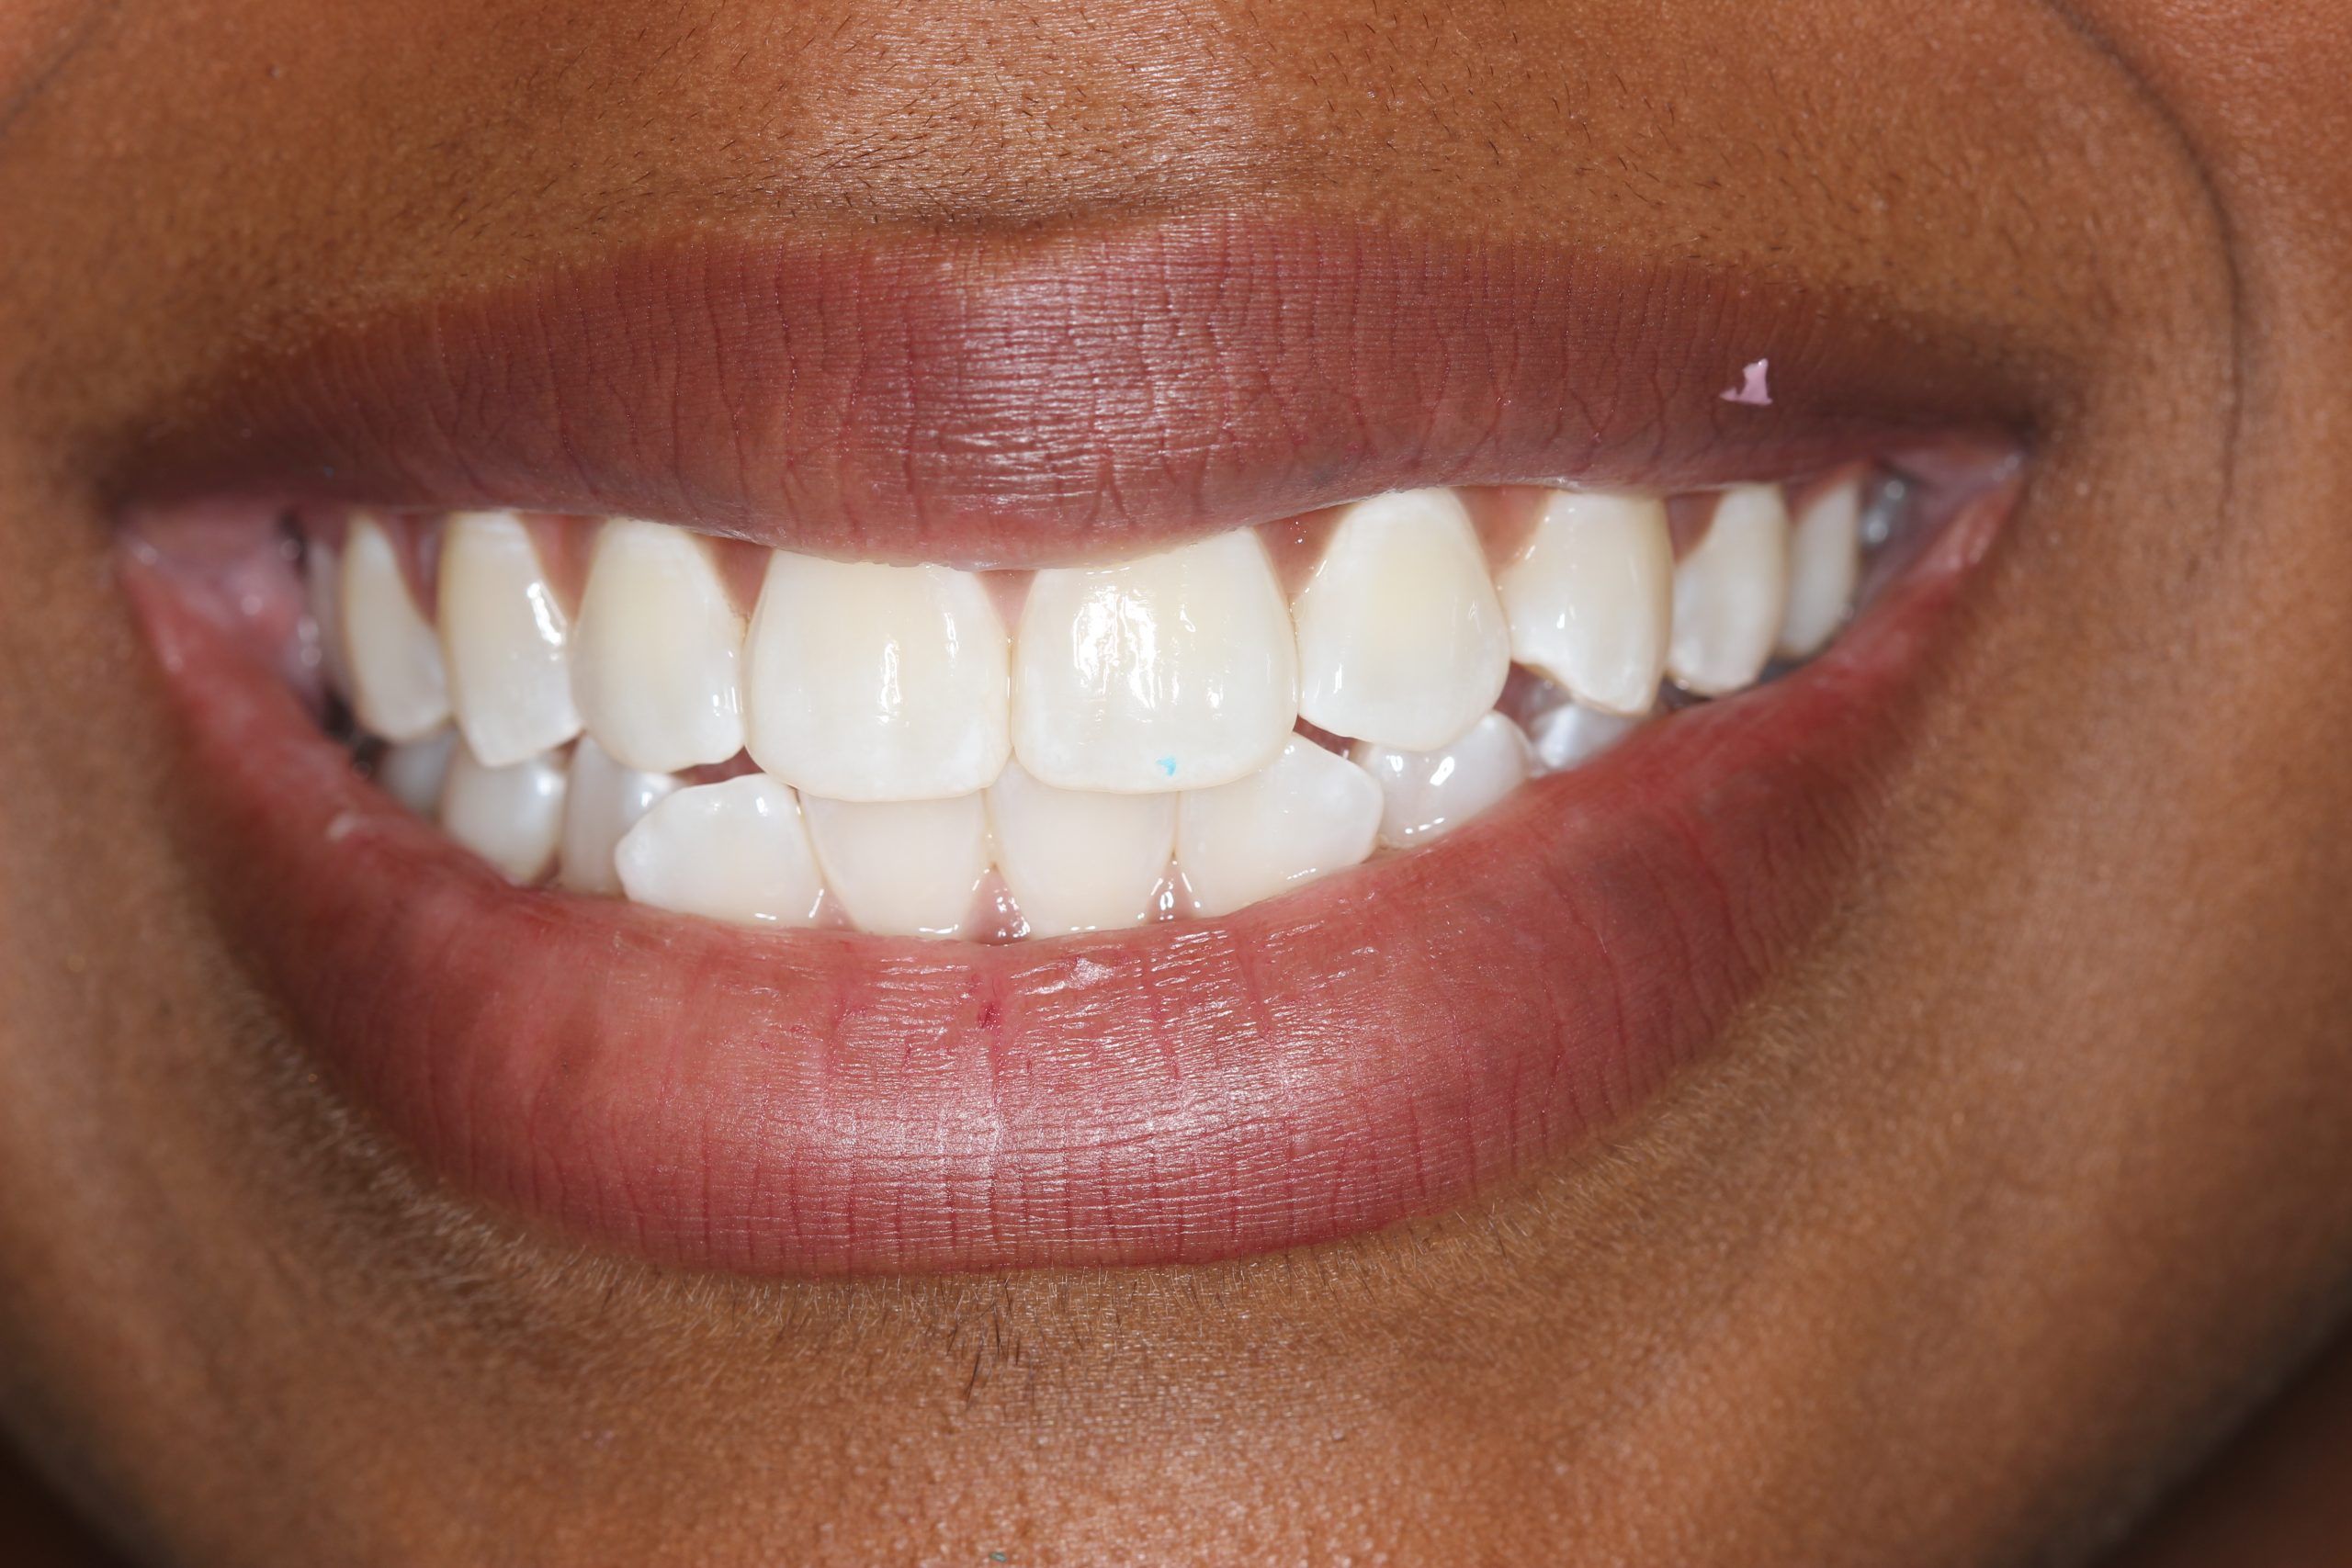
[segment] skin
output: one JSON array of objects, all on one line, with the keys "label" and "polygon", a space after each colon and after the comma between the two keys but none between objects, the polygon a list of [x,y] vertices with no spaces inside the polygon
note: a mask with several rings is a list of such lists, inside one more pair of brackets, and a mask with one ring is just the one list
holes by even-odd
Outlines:
[{"label": "skin", "polygon": [[[2344,784],[2352,493],[2352,25],[2325,0],[1883,7],[1860,1],[1227,6],[1176,1],[775,6],[435,0],[347,12],[299,0],[45,1],[0,20],[0,1421],[40,1472],[128,1551],[159,1562],[2084,1562],[2124,1537],[2343,1325],[2352,1292],[2352,844]],[[689,1280],[575,1253],[439,1195],[319,1086],[219,928],[172,814],[172,728],[111,572],[107,464],[241,348],[530,265],[717,221],[739,231],[1063,233],[1236,205],[1581,242],[1791,275],[1940,321],[1999,364],[2036,450],[2030,491],[1953,629],[1847,914],[1772,982],[1708,1066],[1584,1157],[1448,1217],[1324,1249],[1207,1269],[823,1284]],[[2344,1421],[2285,1427],[2285,1472],[2342,1450]],[[2310,1517],[2325,1488],[2278,1486],[2271,1519]]]}]

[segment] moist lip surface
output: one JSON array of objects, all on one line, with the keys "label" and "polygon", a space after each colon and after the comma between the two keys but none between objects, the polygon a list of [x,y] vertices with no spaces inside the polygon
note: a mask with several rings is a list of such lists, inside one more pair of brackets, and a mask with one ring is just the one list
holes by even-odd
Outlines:
[{"label": "moist lip surface", "polygon": [[[1768,689],[1671,717],[1592,765],[1541,781],[1445,840],[1217,919],[1003,949],[817,931],[769,935],[506,883],[359,779],[292,695],[147,564],[125,571],[187,726],[187,829],[254,963],[336,1083],[452,1187],[571,1236],[690,1269],[806,1273],[1195,1261],[1317,1242],[1443,1209],[1555,1157],[1624,1114],[1721,1037],[1743,1000],[1827,909],[1866,845],[1871,779],[1898,752],[1931,633],[2007,509],[1998,491],[1966,506],[1828,653]],[[800,549],[985,561],[1065,559],[1245,523],[1387,484],[1676,471],[1701,481],[1849,457],[1905,431],[1991,424],[1984,391],[1924,372],[1871,419],[1833,406],[1876,375],[1864,341],[1828,338],[1809,315],[1789,355],[1818,369],[1829,412],[1724,410],[1717,395],[1756,344],[1711,333],[1747,306],[1671,297],[1627,323],[1619,295],[1558,290],[1595,273],[1515,258],[1510,288],[1467,264],[1436,281],[1426,245],[1372,253],[1406,339],[1459,372],[1395,390],[1395,361],[1365,346],[1361,243],[1335,346],[1312,329],[1330,282],[1274,238],[1238,254],[1229,234],[1214,265],[1169,272],[1159,315],[1138,304],[1136,252],[1109,245],[1070,271],[921,269],[907,259],[706,267],[677,304],[678,272],[622,268],[557,287],[526,343],[495,300],[438,306],[313,349],[218,394],[216,422],[164,440],[141,458],[141,497],[178,492],[630,508]],[[949,333],[938,357],[849,283],[887,271],[892,309]],[[1141,419],[1129,376],[1162,373],[1171,418]],[[1581,379],[1565,353],[1525,353],[1529,320],[1601,367]],[[1354,411],[1353,426],[1285,426],[1284,410]],[[1169,363],[1111,355],[1122,321]],[[1104,401],[1090,438],[1069,397],[1087,385]],[[1761,437],[1718,424],[1755,416],[1794,422]],[[355,366],[392,367],[356,402]],[[613,354],[638,356],[634,381],[612,381]],[[1249,300],[1265,332],[1217,314]],[[1651,343],[1632,361],[1593,345]]]}]

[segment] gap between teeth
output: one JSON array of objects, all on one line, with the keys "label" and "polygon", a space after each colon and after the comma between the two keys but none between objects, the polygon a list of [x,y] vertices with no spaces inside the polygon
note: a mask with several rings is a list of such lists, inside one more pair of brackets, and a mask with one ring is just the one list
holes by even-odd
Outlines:
[{"label": "gap between teeth", "polygon": [[[780,551],[731,563],[704,536],[637,520],[583,525],[490,512],[450,516],[427,552],[413,528],[358,512],[305,539],[304,572],[322,678],[348,706],[381,786],[521,884],[543,881],[739,923],[990,939],[1117,929],[1181,915],[1218,916],[1473,820],[1532,777],[1585,763],[1659,712],[1662,692],[1720,697],[1821,650],[1851,615],[1878,495],[1859,468],[1802,489],[1741,485],[1705,499],[1713,517],[1678,556],[1665,499],[1624,492],[1428,490],[1381,495],[1319,516],[1313,535],[1239,529],[1129,561],[1011,574],[830,561]],[[411,585],[433,555],[428,615]]]}]

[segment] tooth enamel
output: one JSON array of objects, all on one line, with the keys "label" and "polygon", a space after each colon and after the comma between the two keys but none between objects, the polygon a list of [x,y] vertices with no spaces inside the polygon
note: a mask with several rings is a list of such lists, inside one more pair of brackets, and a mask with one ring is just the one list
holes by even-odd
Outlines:
[{"label": "tooth enamel", "polygon": [[389,746],[376,764],[374,775],[379,785],[415,815],[430,819],[436,816],[457,746],[456,730],[446,726],[425,737]]},{"label": "tooth enamel", "polygon": [[1478,537],[1461,499],[1448,490],[1421,490],[1374,497],[1343,512],[1321,559],[1295,601],[1301,668],[1300,712],[1308,721],[1334,734],[1406,750],[1425,750],[1445,746],[1492,707],[1508,674],[1510,655],[1508,622],[1493,587]]},{"label": "tooth enamel", "polygon": [[621,840],[613,859],[627,896],[634,902],[744,925],[808,926],[815,922],[824,889],[798,804],[790,788],[764,774],[752,773],[717,784],[679,789],[656,803]]},{"label": "tooth enamel", "polygon": [[971,918],[978,885],[989,867],[983,796],[976,794],[947,799],[863,804],[803,796],[810,839],[827,883],[857,929],[884,935],[959,935]]},{"label": "tooth enamel", "polygon": [[750,752],[764,770],[813,795],[858,803],[958,796],[980,790],[1000,773],[1008,753],[1008,649],[1003,626],[983,582],[974,574],[934,565],[895,567],[777,553],[770,558],[750,635],[746,682]]},{"label": "tooth enamel", "polygon": [[1824,648],[1847,618],[1860,576],[1863,480],[1857,475],[1817,491],[1798,513],[1792,537],[1789,604],[1776,651],[1791,660],[1808,658]]},{"label": "tooth enamel", "polygon": [[1546,502],[1526,554],[1502,575],[1499,593],[1508,611],[1512,657],[1565,687],[1589,706],[1614,713],[1643,714],[1654,705],[1666,660],[1673,592],[1674,559],[1666,508],[1658,499],[1623,494],[1555,492]]},{"label": "tooth enamel", "polygon": [[1131,927],[1150,919],[1156,892],[1173,852],[1177,795],[1170,794],[1120,794],[1062,790],[1035,780],[1016,762],[1009,765],[986,795],[998,866],[1033,935],[1042,936]]},{"label": "tooth enamel", "polygon": [[583,737],[573,750],[559,857],[559,878],[564,887],[581,893],[616,894],[623,890],[613,856],[621,839],[655,804],[681,787],[681,781],[669,774],[630,769],[612,757],[592,739]]},{"label": "tooth enamel", "polygon": [[1769,662],[1784,618],[1788,598],[1789,518],[1779,486],[1749,484],[1723,491],[1705,536],[1676,569],[1668,672],[1686,690],[1703,695],[1724,695],[1754,683]]},{"label": "tooth enamel", "polygon": [[569,740],[580,731],[580,718],[571,695],[568,654],[569,623],[523,522],[509,513],[469,513],[450,517],[443,541],[439,574],[439,619],[458,727],[477,757],[491,768],[514,763]]},{"label": "tooth enamel", "polygon": [[1500,714],[1490,712],[1451,745],[1437,752],[1414,753],[1358,742],[1351,758],[1378,784],[1385,802],[1378,836],[1382,843],[1397,849],[1421,843],[1461,827],[1518,788],[1530,775],[1529,744],[1519,728]]},{"label": "tooth enamel", "polygon": [[439,822],[446,834],[499,868],[512,882],[529,885],[543,876],[554,862],[562,823],[567,781],[563,758],[549,752],[504,766],[486,766],[467,747],[457,747],[440,802]]},{"label": "tooth enamel", "polygon": [[1177,818],[1177,857],[1197,912],[1212,917],[1227,913],[1365,860],[1374,848],[1385,807],[1381,791],[1363,769],[1304,739],[1293,739],[1269,766],[1238,782],[1182,795]]},{"label": "tooth enamel", "polygon": [[1544,774],[1569,770],[1604,753],[1642,727],[1641,718],[1604,713],[1569,700],[1533,716],[1528,721],[1528,735],[1535,770]]},{"label": "tooth enamel", "polygon": [[1106,568],[1040,570],[1031,585],[1014,647],[1013,750],[1032,777],[1061,789],[1126,794],[1204,787],[1239,779],[1279,753],[1296,719],[1296,653],[1291,623],[1263,546],[1251,530],[1236,529],[1173,550]]},{"label": "tooth enamel", "polygon": [[412,740],[427,735],[449,720],[450,707],[443,660],[434,629],[419,611],[406,581],[390,537],[371,517],[354,517],[342,560],[340,622],[351,675],[353,708],[363,729],[390,741]]},{"label": "tooth enamel", "polygon": [[584,726],[610,756],[628,768],[654,773],[725,761],[743,748],[744,729],[738,669],[746,629],[726,593],[708,544],[684,530],[635,520],[614,520],[598,532],[571,644],[571,689]]},{"label": "tooth enamel", "polygon": [[316,639],[320,672],[328,692],[348,699],[353,690],[341,613],[342,578],[339,552],[321,538],[306,542],[302,559],[308,607]]}]

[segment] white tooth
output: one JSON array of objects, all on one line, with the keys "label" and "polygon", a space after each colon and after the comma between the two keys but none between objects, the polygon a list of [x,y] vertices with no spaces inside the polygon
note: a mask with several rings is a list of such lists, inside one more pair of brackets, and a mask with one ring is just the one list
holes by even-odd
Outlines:
[{"label": "white tooth", "polygon": [[1270,765],[1250,776],[1219,787],[1184,794],[1179,805],[1176,855],[1199,914],[1219,916],[1364,860],[1374,847],[1385,806],[1380,789],[1362,768],[1305,739],[1293,739]]},{"label": "white tooth", "polygon": [[1723,695],[1754,683],[1770,660],[1784,617],[1788,597],[1789,518],[1779,486],[1748,484],[1724,491],[1702,542],[1677,566],[1668,671],[1685,689],[1702,695]]},{"label": "white tooth", "polygon": [[895,567],[778,553],[770,558],[750,636],[746,680],[750,751],[762,768],[814,796],[865,802],[947,797],[977,792],[998,775],[1009,752],[1007,635],[986,587],[975,574],[935,565]]},{"label": "white tooth", "polygon": [[1171,794],[1120,794],[1062,790],[1035,780],[1016,762],[1009,765],[986,795],[999,868],[1033,935],[1043,936],[1136,926],[1150,918],[1155,895],[1172,854],[1177,796]]},{"label": "white tooth", "polygon": [[1238,528],[1172,550],[1105,568],[1037,571],[1022,614],[1014,657],[1013,744],[1022,764],[1035,779],[1064,790],[1136,793],[1203,787],[1236,780],[1264,765],[1279,752],[1296,722],[1296,648],[1272,564],[1254,531]]},{"label": "white tooth", "polygon": [[1844,622],[1851,605],[1860,571],[1860,525],[1863,503],[1863,480],[1854,476],[1817,491],[1802,508],[1795,521],[1791,546],[1791,575],[1787,617],[1780,635],[1777,652],[1791,660],[1809,658],[1825,647]]},{"label": "white tooth", "polygon": [[825,888],[796,796],[787,786],[763,774],[752,773],[720,783],[679,789],[656,803],[622,839],[614,855],[617,875],[629,899],[642,904],[745,925],[808,926],[815,922]]},{"label": "white tooth", "polygon": [[1566,771],[1603,754],[1643,726],[1639,717],[1603,713],[1571,701],[1562,703],[1530,718],[1528,731],[1536,771],[1546,773]]},{"label": "white tooth", "polygon": [[561,829],[567,779],[563,757],[551,751],[504,766],[486,766],[467,748],[459,745],[451,762],[441,800],[439,820],[444,832],[500,869],[512,881],[525,885],[537,881],[553,865]]},{"label": "white tooth", "polygon": [[745,734],[738,677],[745,625],[730,603],[707,543],[681,529],[626,518],[607,523],[597,535],[571,644],[571,689],[585,728],[612,757],[630,768],[656,773],[728,761],[742,749]]},{"label": "white tooth", "polygon": [[378,784],[413,813],[429,819],[436,816],[458,742],[455,729],[446,727],[421,739],[390,746],[376,764],[375,775]]},{"label": "white tooth", "polygon": [[1674,559],[1666,508],[1659,499],[1624,494],[1561,492],[1548,497],[1525,555],[1504,573],[1499,589],[1509,615],[1512,657],[1566,688],[1588,705],[1616,713],[1641,714],[1653,706],[1666,660],[1673,591]]},{"label": "white tooth", "polygon": [[309,610],[316,638],[320,671],[329,692],[348,699],[353,691],[347,648],[343,630],[341,607],[342,578],[339,551],[322,539],[310,538],[303,546],[303,565]]},{"label": "white tooth", "polygon": [[862,931],[884,934],[952,936],[960,934],[973,913],[976,893],[989,865],[983,795],[974,794],[948,799],[868,803],[803,797],[810,839],[828,884],[854,924]]},{"label": "white tooth", "polygon": [[442,655],[433,627],[421,614],[409,589],[390,538],[372,518],[354,517],[342,560],[340,624],[350,667],[354,709],[362,729],[390,741],[404,741],[425,736],[449,720],[450,707]]},{"label": "white tooth", "polygon": [[670,774],[632,770],[614,759],[592,739],[583,737],[573,750],[559,860],[560,881],[567,888],[582,893],[618,894],[622,886],[613,858],[619,840],[656,803],[681,787],[681,781]]},{"label": "white tooth", "polygon": [[1530,776],[1529,743],[1518,727],[1500,714],[1490,712],[1449,747],[1435,752],[1406,752],[1360,742],[1353,750],[1352,760],[1378,784],[1385,802],[1379,832],[1380,841],[1396,849],[1427,841],[1462,826],[1517,789]]},{"label": "white tooth", "polygon": [[443,539],[439,574],[439,619],[458,726],[475,754],[490,767],[513,763],[563,743],[580,732],[580,720],[571,694],[568,658],[569,623],[523,522],[509,513],[469,513],[451,516]]},{"label": "white tooth", "polygon": [[1386,494],[1356,503],[1343,512],[1321,559],[1295,601],[1301,672],[1300,712],[1308,721],[1337,735],[1413,750],[1435,750],[1453,740],[1493,706],[1508,674],[1510,654],[1508,622],[1490,579],[1478,536],[1459,497],[1442,489]]}]

